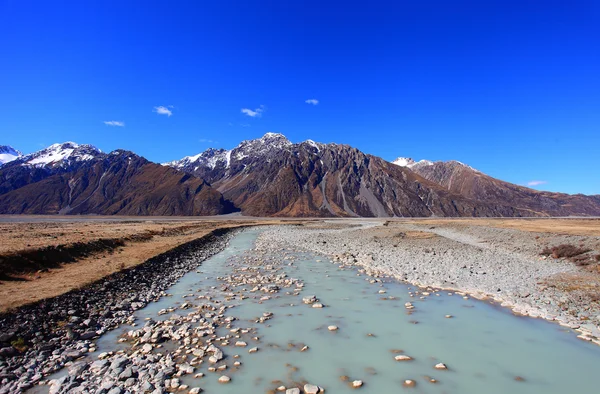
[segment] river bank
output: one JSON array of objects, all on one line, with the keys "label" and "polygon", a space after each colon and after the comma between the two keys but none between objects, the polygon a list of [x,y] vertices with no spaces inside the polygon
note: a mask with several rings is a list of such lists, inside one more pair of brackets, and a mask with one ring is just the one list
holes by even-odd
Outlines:
[{"label": "river bank", "polygon": [[[417,288],[356,263],[345,263],[320,257],[288,243],[312,233],[323,246],[333,241],[322,231],[364,231],[381,239],[381,222],[363,223],[358,228],[342,224],[313,224],[303,228],[282,227],[242,229],[217,253],[197,264],[210,245],[196,245],[161,261],[163,267],[185,273],[147,303],[133,304],[115,319],[114,329],[99,334],[77,331],[78,339],[46,337],[21,366],[3,357],[0,365],[3,369],[0,392],[37,394],[80,393],[122,394],[138,392],[196,394],[200,392],[230,394],[239,392],[299,394],[358,390],[367,393],[413,390],[435,394],[447,392],[480,393],[562,393],[575,386],[583,392],[594,388],[593,369],[600,360],[599,348],[575,338],[572,332],[540,320],[515,317],[503,309],[455,293]],[[99,301],[92,292],[78,294],[78,305],[92,306]],[[81,307],[71,316],[67,310],[69,328],[86,326],[77,315],[85,313]],[[64,320],[41,320],[39,327],[63,330]],[[140,279],[129,275],[121,286],[126,293]],[[432,239],[432,235],[420,232],[405,234],[413,239]],[[170,273],[163,271],[151,281],[162,287],[161,275]],[[49,309],[68,307],[63,300]],[[178,261],[192,260],[178,271]],[[21,374],[19,381],[5,374]],[[283,242],[274,233],[280,234],[289,241]]]},{"label": "river bank", "polygon": [[369,223],[362,221],[353,226],[317,225],[298,227],[281,227],[274,231],[267,231],[262,235],[275,244],[321,254],[340,264],[363,267],[369,275],[391,275],[399,280],[420,286],[464,292],[479,299],[488,299],[510,308],[516,313],[532,317],[539,317],[580,331],[581,338],[600,344],[600,278],[596,266],[581,268],[569,261],[540,256],[540,251],[548,245],[573,244],[600,251],[600,237],[569,234],[540,233],[485,226],[465,226],[453,222],[449,225],[429,224],[425,221],[416,223],[396,222],[383,223],[376,221]]},{"label": "river bank", "polygon": [[19,392],[28,388],[71,361],[80,358],[94,348],[93,340],[110,330],[130,321],[132,313],[165,295],[164,291],[175,283],[184,275],[195,268],[203,261],[224,249],[235,230],[219,228],[200,238],[186,243],[150,259],[135,267],[112,274],[99,281],[54,298],[47,299],[0,315],[0,380],[2,384],[0,393]]}]

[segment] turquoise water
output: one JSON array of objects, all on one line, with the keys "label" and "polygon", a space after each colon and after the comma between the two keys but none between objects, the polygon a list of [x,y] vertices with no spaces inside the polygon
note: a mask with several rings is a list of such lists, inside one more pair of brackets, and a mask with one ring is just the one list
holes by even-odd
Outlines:
[{"label": "turquoise water", "polygon": [[[341,269],[327,260],[319,261],[309,254],[293,254],[294,262],[283,261],[287,276],[302,279],[305,285],[299,296],[287,293],[285,288],[271,299],[258,303],[256,298],[233,302],[237,307],[228,310],[227,315],[239,317],[232,327],[257,327],[256,333],[243,337],[249,348],[221,347],[228,357],[223,361],[229,368],[225,373],[208,372],[206,362],[196,370],[205,374],[203,378],[183,377],[182,382],[192,387],[200,387],[209,393],[263,393],[282,385],[289,387],[300,382],[309,382],[323,387],[329,392],[337,393],[353,391],[341,376],[364,381],[364,386],[358,390],[365,393],[412,392],[423,393],[535,393],[596,392],[594,373],[600,363],[600,348],[576,338],[574,332],[541,320],[514,316],[508,310],[480,301],[442,292],[433,292],[424,299],[408,295],[416,288],[392,280],[371,284],[368,277],[350,269]],[[216,277],[225,275],[233,264],[243,264],[241,260],[230,259],[248,252],[261,230],[250,230],[237,235],[226,250],[203,263],[199,273],[191,272],[169,290],[173,297],[166,297],[135,313],[140,325],[146,317],[162,320],[170,315],[157,316],[158,310],[193,300],[181,296],[191,293],[210,294],[220,299]],[[132,328],[127,326],[107,334],[98,341],[98,352],[116,349],[117,336]],[[326,307],[318,310],[302,303],[302,296],[315,294]],[[274,313],[274,318],[262,324],[253,322],[266,311]],[[413,361],[395,361],[393,357],[401,352],[411,357]],[[223,373],[233,378],[229,384],[219,384],[217,380]],[[445,363],[449,370],[436,370],[433,366],[440,362]],[[416,387],[403,387],[405,379],[416,381]],[[242,361],[242,366],[234,371],[230,370],[235,360]],[[412,302],[416,308],[409,312],[405,307],[405,302]],[[259,352],[249,354],[248,349],[258,345]],[[328,325],[338,325],[338,331],[327,330]],[[304,344],[310,346],[306,352],[299,351]],[[252,339],[253,335],[260,336],[259,342]],[[188,312],[177,310],[180,315]]]}]

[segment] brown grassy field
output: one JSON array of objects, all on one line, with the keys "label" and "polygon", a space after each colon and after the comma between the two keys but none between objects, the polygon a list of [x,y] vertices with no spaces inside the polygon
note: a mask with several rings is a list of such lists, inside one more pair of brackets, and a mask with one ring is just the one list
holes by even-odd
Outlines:
[{"label": "brown grassy field", "polygon": [[572,235],[600,236],[600,219],[594,218],[589,219],[569,218],[543,219],[539,218],[497,219],[487,219],[489,218],[473,219],[405,219],[404,221],[421,224],[425,223],[433,225],[449,225],[482,226],[507,228],[530,232]]},{"label": "brown grassy field", "polygon": [[[358,225],[362,219],[303,219],[231,217],[227,218],[175,218],[131,217],[127,218],[109,217],[8,217],[0,218],[0,249],[0,269],[6,266],[6,256],[12,256],[27,252],[44,252],[44,248],[60,246],[67,247],[77,244],[85,245],[101,240],[121,240],[123,246],[97,251],[68,263],[53,265],[46,269],[21,272],[0,273],[0,312],[46,298],[56,296],[98,280],[117,271],[137,265],[150,258],[182,244],[201,237],[218,228],[237,227],[270,224],[304,224],[312,227],[335,228]],[[600,219],[386,219],[363,219],[369,221],[414,223],[441,226],[481,226],[507,228],[538,233],[600,236]],[[374,236],[385,237],[430,238],[433,234],[417,231],[408,231],[400,233],[394,228],[379,227],[371,230]]]},{"label": "brown grassy field", "polygon": [[8,256],[59,245],[68,246],[77,243],[85,244],[104,239],[124,239],[124,245],[111,250],[100,251],[72,262],[60,264],[38,271],[13,273],[1,276],[4,280],[0,281],[0,312],[43,299],[56,296],[100,279],[117,271],[137,265],[150,258],[182,244],[201,237],[216,229],[267,224],[296,223],[290,220],[253,219],[248,218],[221,220],[201,219],[173,220],[140,218],[139,220],[112,221],[93,221],[0,223],[0,262]]}]

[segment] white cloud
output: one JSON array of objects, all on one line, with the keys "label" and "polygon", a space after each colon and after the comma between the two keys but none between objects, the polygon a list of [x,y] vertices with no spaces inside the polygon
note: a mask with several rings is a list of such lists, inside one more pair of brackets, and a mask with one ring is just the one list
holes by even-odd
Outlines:
[{"label": "white cloud", "polygon": [[319,100],[315,99],[309,99],[305,100],[305,103],[313,105],[317,105],[319,104]]},{"label": "white cloud", "polygon": [[169,118],[172,114],[172,110],[168,108],[173,108],[173,106],[167,106],[169,107],[161,106],[155,106],[153,112],[155,112],[161,115],[167,115]]},{"label": "white cloud", "polygon": [[264,114],[265,109],[264,105],[262,105],[254,110],[253,110],[246,108],[242,108],[241,111],[244,114],[251,117],[262,117],[263,112]]},{"label": "white cloud", "polygon": [[533,180],[534,181],[530,181],[526,184],[529,186],[535,186],[542,185],[547,183],[547,181]]},{"label": "white cloud", "polygon": [[104,124],[109,126],[113,126],[124,127],[125,125],[125,123],[121,121],[104,121]]},{"label": "white cloud", "polygon": [[198,142],[203,143],[217,143],[219,142],[211,139],[205,139],[203,138],[198,140],[200,141]]}]

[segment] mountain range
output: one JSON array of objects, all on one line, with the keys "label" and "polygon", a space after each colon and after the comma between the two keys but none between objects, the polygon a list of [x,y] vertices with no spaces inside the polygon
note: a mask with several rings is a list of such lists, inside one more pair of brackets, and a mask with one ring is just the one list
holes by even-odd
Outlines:
[{"label": "mountain range", "polygon": [[242,142],[232,150],[212,149],[165,164],[153,163],[129,151],[117,150],[107,154],[90,145],[81,145],[71,142],[55,144],[35,153],[24,155],[10,147],[0,145],[0,214],[204,215],[213,215],[237,212],[251,216],[330,217],[495,217],[558,216],[600,216],[600,196],[572,195],[537,191],[493,178],[458,161],[436,162],[399,158],[392,162],[362,152],[348,145],[318,143],[311,140],[293,144],[282,134],[268,133],[261,138]]}]

